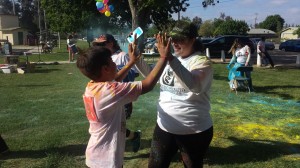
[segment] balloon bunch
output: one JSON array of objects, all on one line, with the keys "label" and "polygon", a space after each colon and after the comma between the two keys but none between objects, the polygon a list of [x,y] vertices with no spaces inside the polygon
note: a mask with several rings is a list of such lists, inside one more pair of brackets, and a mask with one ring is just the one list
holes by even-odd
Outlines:
[{"label": "balloon bunch", "polygon": [[100,13],[104,13],[105,15],[105,16],[109,17],[111,14],[112,11],[113,13],[114,7],[113,5],[108,5],[109,0],[96,0],[96,5],[97,9]]}]

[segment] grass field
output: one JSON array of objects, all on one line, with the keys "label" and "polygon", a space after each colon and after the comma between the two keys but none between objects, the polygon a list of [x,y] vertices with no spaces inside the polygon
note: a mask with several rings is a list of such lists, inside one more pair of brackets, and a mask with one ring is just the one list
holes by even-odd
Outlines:
[{"label": "grass field", "polygon": [[[7,143],[11,151],[7,156],[0,156],[0,168],[7,168],[59,168],[80,168],[85,167],[85,159],[84,152],[89,138],[88,129],[88,122],[86,118],[82,101],[82,94],[86,84],[89,80],[82,75],[76,68],[75,64],[43,65],[36,65],[35,73],[19,74],[0,74],[0,133]],[[227,75],[226,64],[215,64],[214,68],[214,79],[211,93],[212,115],[214,123],[214,137],[205,162],[205,167],[220,168],[242,167],[247,168],[273,168],[300,167],[300,78],[299,69],[272,69],[254,68],[252,75],[255,92],[250,94],[243,91],[236,93],[230,91],[227,82]],[[147,167],[147,161],[152,136],[152,132],[156,122],[156,104],[159,93],[158,85],[153,91],[140,97],[134,104],[134,112],[127,124],[130,129],[142,129],[142,145],[140,151],[136,153],[131,152],[128,146],[125,155],[125,167],[132,168],[142,168]],[[42,55],[40,59],[49,61],[68,60],[67,54],[63,49],[56,54]],[[171,168],[182,168],[179,157],[173,159]],[[35,61],[39,57],[33,56],[30,61]]]}]

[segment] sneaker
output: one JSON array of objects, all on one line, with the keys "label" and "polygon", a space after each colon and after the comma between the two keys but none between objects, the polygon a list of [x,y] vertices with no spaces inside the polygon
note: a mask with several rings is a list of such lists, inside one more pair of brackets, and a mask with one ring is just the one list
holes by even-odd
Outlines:
[{"label": "sneaker", "polygon": [[133,152],[137,152],[140,148],[141,138],[141,134],[142,134],[140,130],[136,130],[138,131],[134,132],[135,136],[131,141],[132,143],[132,148]]},{"label": "sneaker", "polygon": [[0,156],[2,156],[6,155],[9,151],[9,149],[6,144],[1,144],[2,146],[0,148]]}]

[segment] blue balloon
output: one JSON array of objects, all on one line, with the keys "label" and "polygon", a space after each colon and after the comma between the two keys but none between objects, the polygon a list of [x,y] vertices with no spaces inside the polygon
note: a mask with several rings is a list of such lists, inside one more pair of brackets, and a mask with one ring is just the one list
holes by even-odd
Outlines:
[{"label": "blue balloon", "polygon": [[98,10],[99,9],[103,8],[104,4],[101,2],[96,2],[96,6]]},{"label": "blue balloon", "polygon": [[114,10],[114,6],[113,5],[109,5],[109,8],[112,13]]}]

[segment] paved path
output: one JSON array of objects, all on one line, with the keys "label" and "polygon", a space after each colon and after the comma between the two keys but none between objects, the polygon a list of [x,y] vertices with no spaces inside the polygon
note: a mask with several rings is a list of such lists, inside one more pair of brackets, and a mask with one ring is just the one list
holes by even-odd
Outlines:
[{"label": "paved path", "polygon": [[[300,52],[286,52],[276,49],[269,51],[269,52],[275,64],[275,67],[293,67],[300,68],[300,64],[296,64],[297,56],[300,56]],[[30,52],[34,54],[39,54],[41,50],[41,46],[32,46],[18,45],[14,45],[13,47],[12,45],[13,51],[18,51],[23,52],[25,51]],[[226,58],[225,62],[222,62],[221,57],[220,55],[220,59],[216,58],[211,59],[215,62],[220,63],[227,63],[231,60],[228,58]],[[256,65],[256,54],[253,54],[252,58],[251,59],[254,66]],[[69,63],[69,61],[60,61],[60,63]],[[73,63],[75,62],[70,62]]]}]

